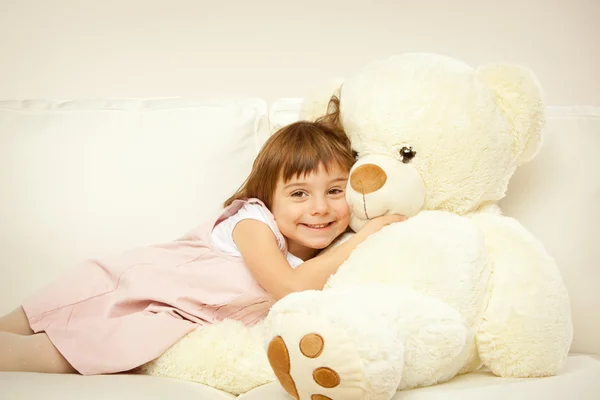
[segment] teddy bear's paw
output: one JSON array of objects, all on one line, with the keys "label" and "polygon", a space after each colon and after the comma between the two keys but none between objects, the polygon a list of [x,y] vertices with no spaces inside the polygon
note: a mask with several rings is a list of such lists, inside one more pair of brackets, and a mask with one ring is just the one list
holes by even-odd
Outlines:
[{"label": "teddy bear's paw", "polygon": [[[296,332],[292,329],[282,331],[269,342],[267,352],[269,361],[281,385],[295,400],[351,400],[364,398],[364,376],[361,363],[357,351],[342,332],[334,328],[328,323],[317,323],[313,317],[306,323],[319,328],[309,332],[305,329],[300,332]],[[294,316],[293,322],[297,327],[298,317]]]}]

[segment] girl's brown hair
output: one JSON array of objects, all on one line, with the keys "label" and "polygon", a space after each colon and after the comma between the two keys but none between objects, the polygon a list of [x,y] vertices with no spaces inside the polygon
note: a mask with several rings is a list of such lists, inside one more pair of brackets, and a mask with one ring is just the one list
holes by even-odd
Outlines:
[{"label": "girl's brown hair", "polygon": [[322,118],[314,122],[304,121],[295,122],[280,129],[266,141],[255,160],[251,171],[247,179],[234,195],[225,201],[224,206],[229,206],[233,201],[254,198],[261,200],[270,210],[276,186],[280,176],[287,183],[293,176],[297,177],[316,171],[321,164],[327,170],[332,165],[339,165],[342,169],[350,170],[355,160],[352,153],[350,142],[344,131],[336,124]]}]

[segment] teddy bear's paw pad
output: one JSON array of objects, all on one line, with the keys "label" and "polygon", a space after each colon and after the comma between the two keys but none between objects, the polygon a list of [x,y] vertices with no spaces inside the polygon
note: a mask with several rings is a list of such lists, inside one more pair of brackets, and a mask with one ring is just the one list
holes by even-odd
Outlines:
[{"label": "teddy bear's paw pad", "polygon": [[321,335],[316,334],[312,333],[304,336],[300,341],[300,350],[305,357],[312,358],[316,358],[321,355],[324,348],[324,340]]},{"label": "teddy bear's paw pad", "polygon": [[281,336],[278,336],[270,341],[267,352],[268,359],[277,378],[282,386],[294,399],[299,400],[299,397],[295,383],[290,374],[291,365],[290,360],[289,352],[285,343]]},{"label": "teddy bear's paw pad", "polygon": [[313,370],[313,378],[317,384],[323,387],[328,388],[334,388],[340,384],[340,378],[339,374],[335,371],[329,368],[325,367],[321,367]]},{"label": "teddy bear's paw pad", "polygon": [[315,333],[306,333],[284,340],[282,336],[276,336],[268,344],[267,355],[270,363],[282,387],[296,400],[347,400],[360,399],[364,397],[362,368],[355,349],[351,348],[349,342],[336,335],[326,342],[323,335]]}]

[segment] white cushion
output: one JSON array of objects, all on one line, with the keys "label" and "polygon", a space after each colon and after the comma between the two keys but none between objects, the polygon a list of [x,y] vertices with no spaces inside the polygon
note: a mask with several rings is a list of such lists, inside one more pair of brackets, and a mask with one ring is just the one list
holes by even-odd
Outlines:
[{"label": "white cushion", "polygon": [[303,101],[301,98],[279,98],[271,103],[269,109],[269,125],[271,134],[284,126],[297,121],[299,118],[300,109]]},{"label": "white cushion", "polygon": [[229,400],[237,398],[232,395],[197,383],[181,380],[140,375],[111,375],[83,376],[71,374],[61,374],[13,373],[0,372],[0,399],[7,400],[121,400],[163,400],[167,399],[180,400]]},{"label": "white cushion", "polygon": [[242,184],[249,171],[267,127],[266,103],[260,99],[130,99],[59,102],[43,101],[0,101],[0,253],[2,257],[2,277],[0,281],[0,314],[18,306],[23,298],[83,259],[117,253],[135,246],[171,241],[217,213],[225,199]]},{"label": "white cushion", "polygon": [[[29,399],[62,400],[97,399],[126,400],[143,399],[148,400],[169,398],[178,399],[223,400],[236,398],[231,395],[197,383],[181,380],[127,374],[96,376],[60,375],[24,373],[0,373],[0,399]],[[570,397],[578,400],[597,399],[600,392],[600,359],[585,355],[570,355],[562,372],[554,377],[535,379],[506,379],[497,377],[486,371],[481,371],[457,377],[446,383],[429,387],[399,392],[392,400],[411,400],[466,399],[477,398],[493,400],[497,399],[526,400],[537,398],[565,399]],[[277,381],[252,390],[238,397],[237,400],[289,400],[290,398]]]},{"label": "white cushion", "polygon": [[[471,399],[502,400],[558,399],[597,400],[600,393],[600,360],[591,356],[581,355],[570,355],[563,370],[558,376],[535,379],[514,379],[497,377],[486,370],[459,376],[446,383],[428,387],[398,392],[391,400],[458,400]],[[239,396],[238,400],[287,400],[291,399],[277,381],[252,390],[244,395]],[[326,389],[322,394],[327,395]]]},{"label": "white cushion", "polygon": [[547,114],[548,119],[545,142],[538,156],[530,163],[517,170],[509,185],[507,196],[500,204],[505,214],[515,217],[541,241],[556,260],[569,291],[572,307],[574,327],[574,338],[571,350],[575,352],[600,354],[600,313],[598,309],[600,302],[600,248],[598,240],[600,234],[600,107],[549,107]]}]

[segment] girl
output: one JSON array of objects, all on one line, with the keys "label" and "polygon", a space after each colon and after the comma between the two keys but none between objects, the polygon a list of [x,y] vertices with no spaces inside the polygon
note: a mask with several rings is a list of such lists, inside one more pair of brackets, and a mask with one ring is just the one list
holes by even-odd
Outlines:
[{"label": "girl", "polygon": [[350,213],[344,193],[349,171],[354,161],[348,138],[340,129],[323,122],[299,122],[284,127],[269,138],[261,150],[245,183],[225,204],[225,208],[216,220],[195,229],[183,237],[170,243],[135,249],[113,258],[88,260],[60,280],[30,298],[10,314],[0,319],[0,371],[24,371],[58,373],[77,372],[86,375],[121,372],[133,369],[157,357],[196,327],[231,318],[250,325],[263,319],[273,302],[292,292],[322,288],[330,275],[335,273],[354,248],[370,234],[391,223],[403,220],[402,216],[385,216],[371,221],[352,238],[330,251],[317,255],[348,227]]}]

